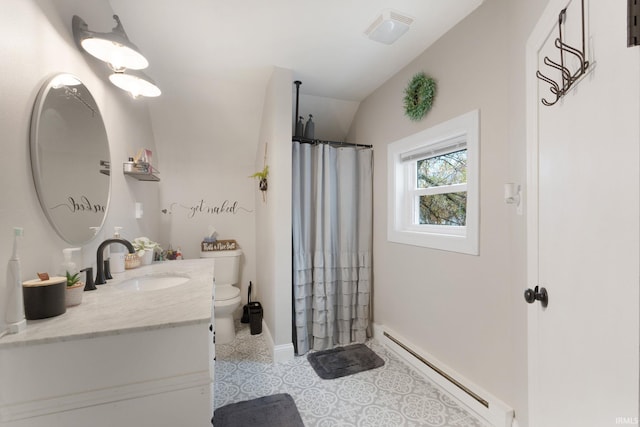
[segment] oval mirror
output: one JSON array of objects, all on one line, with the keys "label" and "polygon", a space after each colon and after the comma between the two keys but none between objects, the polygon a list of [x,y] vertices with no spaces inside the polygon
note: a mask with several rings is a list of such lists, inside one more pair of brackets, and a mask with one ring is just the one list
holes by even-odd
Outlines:
[{"label": "oval mirror", "polygon": [[106,215],[110,192],[110,172],[109,149],[106,131],[98,106],[88,89],[75,76],[68,74],[59,74],[47,80],[37,96],[32,116],[30,140],[32,170],[39,201],[47,218],[60,237],[70,244],[81,245],[91,240],[102,226]]}]

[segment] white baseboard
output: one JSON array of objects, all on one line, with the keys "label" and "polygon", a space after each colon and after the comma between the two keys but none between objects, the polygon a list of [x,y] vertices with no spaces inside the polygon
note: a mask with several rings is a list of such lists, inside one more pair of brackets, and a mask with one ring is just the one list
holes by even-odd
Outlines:
[{"label": "white baseboard", "polygon": [[264,336],[273,358],[273,363],[283,362],[293,360],[295,353],[293,343],[289,343],[281,345],[276,346],[273,339],[268,327],[263,318],[262,327],[262,332]]},{"label": "white baseboard", "polygon": [[288,361],[293,359],[295,354],[293,344],[289,342],[288,344],[280,345],[274,347],[273,354],[274,363],[283,362]]},{"label": "white baseboard", "polygon": [[[380,324],[373,325],[375,339],[393,351],[403,360],[423,374],[431,382],[437,385],[449,393],[462,403],[475,414],[490,425],[496,427],[512,427],[514,416],[514,410],[500,400],[435,358],[427,352],[414,345],[397,333]],[[419,359],[416,355],[428,361],[434,368],[429,366]],[[389,335],[401,343],[401,346],[388,336]],[[463,390],[456,382],[467,390]]]}]

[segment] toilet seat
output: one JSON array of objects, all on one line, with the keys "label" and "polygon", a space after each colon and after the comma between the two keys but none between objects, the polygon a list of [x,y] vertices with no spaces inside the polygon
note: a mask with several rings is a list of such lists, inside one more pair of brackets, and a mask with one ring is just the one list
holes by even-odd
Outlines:
[{"label": "toilet seat", "polygon": [[222,286],[216,286],[215,291],[215,295],[216,301],[224,301],[233,299],[240,296],[240,289],[234,286],[228,285]]}]

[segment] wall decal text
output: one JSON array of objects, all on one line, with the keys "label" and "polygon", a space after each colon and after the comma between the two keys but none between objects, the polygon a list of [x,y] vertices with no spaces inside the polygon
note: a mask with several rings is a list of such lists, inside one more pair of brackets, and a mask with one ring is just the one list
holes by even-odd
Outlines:
[{"label": "wall decal text", "polygon": [[68,208],[71,213],[80,213],[84,212],[99,213],[105,213],[105,206],[100,204],[95,204],[90,202],[88,196],[81,196],[77,201],[73,196],[69,196],[66,203],[62,203],[52,207],[49,209],[56,209],[62,207]]},{"label": "wall decal text", "polygon": [[238,201],[223,200],[223,202],[211,204],[202,199],[191,205],[186,205],[176,202],[171,203],[168,209],[162,209],[161,213],[170,215],[176,213],[180,210],[185,213],[188,218],[193,218],[199,215],[235,215],[241,211],[249,213],[254,212],[241,206]]}]

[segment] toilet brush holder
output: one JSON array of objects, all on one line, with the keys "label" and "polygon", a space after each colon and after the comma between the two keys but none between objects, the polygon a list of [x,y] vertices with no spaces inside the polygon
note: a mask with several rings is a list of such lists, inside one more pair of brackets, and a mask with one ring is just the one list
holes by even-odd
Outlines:
[{"label": "toilet brush holder", "polygon": [[256,335],[262,333],[262,329],[263,309],[260,302],[252,302],[248,304],[249,308],[250,329],[251,335]]}]

